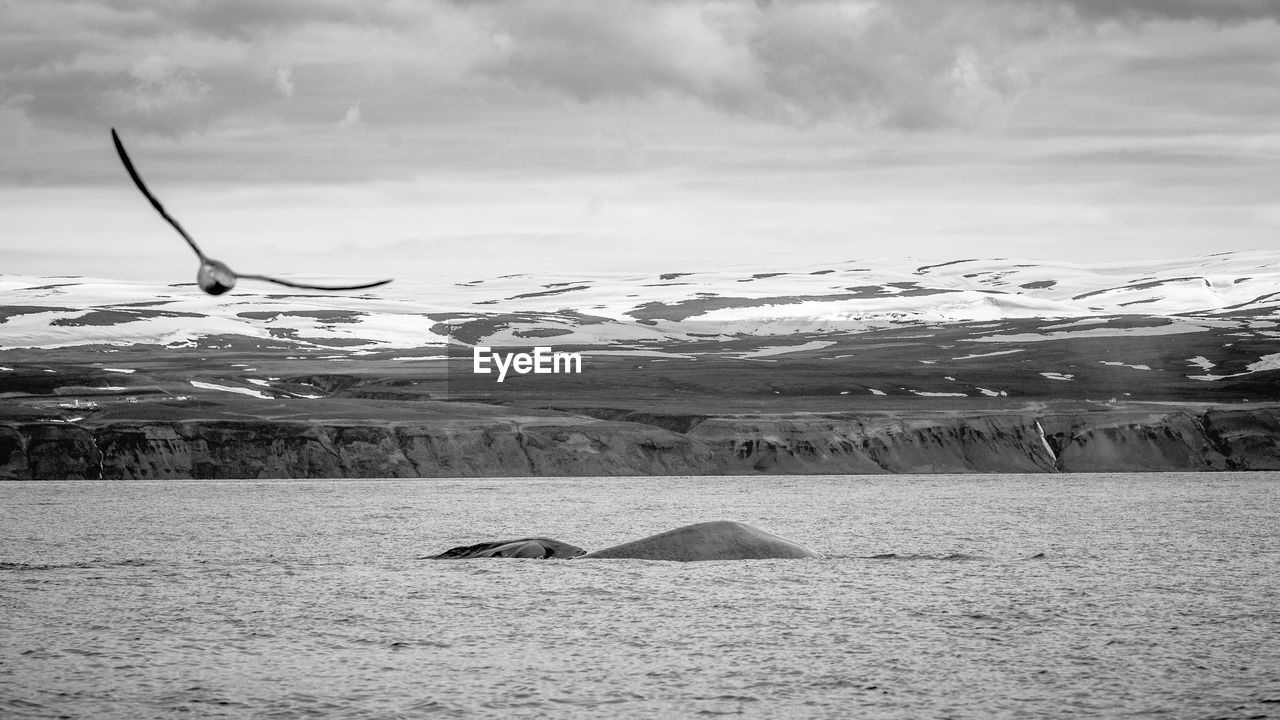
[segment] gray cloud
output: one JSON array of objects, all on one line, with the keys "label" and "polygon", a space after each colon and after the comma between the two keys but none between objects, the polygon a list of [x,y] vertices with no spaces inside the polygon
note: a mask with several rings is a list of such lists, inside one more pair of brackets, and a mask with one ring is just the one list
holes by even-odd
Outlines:
[{"label": "gray cloud", "polygon": [[[648,2],[643,0],[375,3],[229,0],[215,4],[101,0],[95,3],[45,3],[33,9],[0,4],[0,78],[4,86],[33,97],[24,110],[40,121],[86,128],[124,122],[159,132],[180,133],[247,112],[289,112],[322,100],[344,107],[369,86],[387,96],[427,96],[449,91],[487,92],[505,83],[589,101],[614,98],[680,97],[735,115],[799,124],[842,117],[869,126],[926,128],[974,121],[1026,88],[1037,71],[1037,56],[1027,45],[1051,33],[1062,14],[989,0],[941,3],[912,0],[879,3],[839,0],[757,5],[737,2]],[[302,80],[318,69],[358,85],[331,89],[331,98],[311,96]]]},{"label": "gray cloud", "polygon": [[584,100],[668,94],[690,98],[722,111],[764,119],[803,123],[842,117],[866,124],[905,128],[926,128],[971,122],[1018,93],[1034,79],[1039,58],[1026,45],[1049,35],[1063,16],[1037,8],[1031,11],[983,0],[961,3],[896,2],[892,3],[812,2],[756,6],[742,3],[684,4],[613,0],[591,4],[552,2],[484,6],[497,50],[479,63],[479,72],[529,86],[552,88]]},{"label": "gray cloud", "polygon": [[746,4],[730,2],[687,3],[604,0],[585,5],[567,0],[470,5],[493,32],[494,51],[477,58],[475,66],[480,72],[525,86],[555,89],[582,100],[670,95],[685,97],[730,114],[799,124],[842,118],[866,126],[919,129],[980,124],[1003,111],[1057,62],[1055,42],[1114,19],[1134,23],[1157,20],[1224,24],[1280,18],[1278,0],[1046,0],[1037,3],[1024,0],[901,0],[873,2],[808,1]]},{"label": "gray cloud", "polygon": [[1280,21],[1280,2],[1274,0],[1064,0],[1065,4],[1085,19],[1093,21],[1118,19],[1134,21],[1155,20],[1189,21],[1202,20],[1218,23],[1233,23],[1260,20]]},{"label": "gray cloud", "polygon": [[[1063,65],[1064,46],[1079,57],[1097,47],[1088,31],[1099,22],[1181,21],[1203,38],[1228,32],[1219,26],[1276,18],[1280,3],[1251,0],[827,0],[772,2],[641,0],[372,1],[322,0],[171,2],[140,0],[0,4],[0,127],[12,138],[72,134],[99,143],[106,126],[176,137],[217,127],[236,128],[241,143],[266,127],[291,137],[277,148],[314,158],[341,124],[360,123],[363,133],[346,133],[343,142],[369,142],[360,152],[376,153],[383,134],[411,135],[429,126],[433,137],[447,137],[451,128],[496,128],[505,123],[534,134],[558,156],[584,144],[583,137],[551,137],[574,132],[574,116],[604,109],[678,106],[707,124],[740,117],[793,128],[825,123],[838,128],[920,130],[998,124],[1025,93]],[[1224,97],[1224,78],[1245,77],[1277,60],[1264,41],[1246,47],[1210,43],[1192,59],[1177,48],[1133,44],[1143,52],[1107,55],[1092,81],[1100,98],[1113,88],[1105,71],[1114,70],[1156,102],[1175,92],[1186,104],[1225,113],[1270,112],[1272,97],[1239,89]],[[17,148],[0,166],[39,167],[38,150]],[[485,139],[496,158],[508,134],[494,131]],[[432,158],[457,151],[432,146]],[[414,149],[397,147],[390,155],[404,157]]]}]

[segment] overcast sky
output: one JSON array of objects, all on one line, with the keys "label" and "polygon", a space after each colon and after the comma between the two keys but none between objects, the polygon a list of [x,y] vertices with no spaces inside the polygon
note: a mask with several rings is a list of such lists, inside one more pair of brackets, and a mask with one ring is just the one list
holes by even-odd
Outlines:
[{"label": "overcast sky", "polygon": [[0,273],[85,275],[170,282],[191,280],[195,259],[131,186],[112,149],[108,129],[116,126],[150,187],[211,255],[244,272],[471,278],[526,271],[600,272],[711,269],[734,263],[794,267],[863,258],[915,256],[932,260],[997,257],[1098,262],[1277,248],[1280,231],[1280,0],[908,0],[852,2],[537,1],[163,0],[0,0]]}]

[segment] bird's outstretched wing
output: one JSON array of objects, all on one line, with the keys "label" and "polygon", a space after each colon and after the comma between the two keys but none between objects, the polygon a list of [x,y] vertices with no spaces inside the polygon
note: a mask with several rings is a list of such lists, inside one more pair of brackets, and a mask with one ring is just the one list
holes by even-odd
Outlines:
[{"label": "bird's outstretched wing", "polygon": [[333,286],[298,283],[262,275],[237,274],[224,264],[210,259],[200,249],[191,237],[174,218],[170,216],[161,204],[148,189],[133,165],[115,129],[111,128],[111,135],[117,152],[125,168],[135,185],[153,207],[183,238],[197,255],[201,262],[202,274],[206,268],[220,268],[226,275],[220,278],[210,275],[209,286],[201,275],[200,283],[202,289],[213,294],[225,292],[233,287],[237,278],[260,280],[294,288],[333,291],[358,290],[376,287],[390,283],[391,279],[382,280],[369,283]]},{"label": "bird's outstretched wing", "polygon": [[391,283],[391,278],[363,284],[334,286],[299,283],[261,275],[241,274],[237,276],[242,279],[250,279],[270,282],[293,288],[323,290],[331,291],[367,289]]},{"label": "bird's outstretched wing", "polygon": [[144,195],[154,208],[184,239],[198,256],[201,261],[206,261],[206,257],[191,237],[174,218],[170,216],[162,205],[151,193],[134,167],[115,129],[111,128],[111,134],[116,150],[126,170],[139,191]]}]

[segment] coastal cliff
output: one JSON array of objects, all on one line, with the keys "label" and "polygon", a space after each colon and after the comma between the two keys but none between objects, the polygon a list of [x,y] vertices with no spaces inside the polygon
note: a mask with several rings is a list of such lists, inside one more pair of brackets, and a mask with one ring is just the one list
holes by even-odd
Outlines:
[{"label": "coastal cliff", "polygon": [[91,426],[57,421],[0,424],[0,480],[78,479],[289,478],[790,474],[1280,470],[1280,407],[1158,412],[1125,411],[959,416],[940,414],[908,417],[767,415],[679,418],[636,413],[605,420],[577,415],[509,419],[493,417],[425,422],[379,422],[240,420],[115,421]]},{"label": "coastal cliff", "polygon": [[695,474],[724,472],[712,449],[686,436],[643,425],[589,420],[551,424],[493,420],[484,424],[445,423],[429,426],[402,423],[350,425],[251,421],[122,422],[92,429],[64,423],[33,423],[0,427],[0,479],[18,480],[69,479],[436,477]]}]

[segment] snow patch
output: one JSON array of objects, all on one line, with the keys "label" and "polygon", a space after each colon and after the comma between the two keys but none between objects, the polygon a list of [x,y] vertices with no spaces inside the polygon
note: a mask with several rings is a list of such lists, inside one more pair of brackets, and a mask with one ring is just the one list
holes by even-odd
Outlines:
[{"label": "snow patch", "polygon": [[1195,356],[1197,357],[1190,358],[1186,360],[1187,363],[1198,367],[1207,372],[1217,365],[1203,356]]},{"label": "snow patch", "polygon": [[1034,424],[1041,442],[1047,453],[1053,458],[1056,464],[1058,459],[1056,454],[1048,441],[1046,434],[1040,422],[1037,419]]},{"label": "snow patch", "polygon": [[1272,354],[1263,356],[1258,362],[1250,364],[1247,368],[1248,372],[1259,372],[1280,369],[1280,354]]},{"label": "snow patch", "polygon": [[632,349],[600,350],[592,349],[583,351],[583,355],[587,357],[596,356],[631,356],[663,358],[697,359],[690,355],[681,353],[676,353],[645,349]]},{"label": "snow patch", "polygon": [[246,395],[262,399],[274,399],[270,395],[248,388],[242,388],[226,386],[191,380],[190,384],[196,388],[228,392]]},{"label": "snow patch", "polygon": [[1062,329],[1082,327],[1092,325],[1105,324],[1109,322],[1108,318],[1102,317],[1098,318],[1090,317],[1063,323],[1059,323],[1042,326],[1046,329],[1052,329],[1057,330]]},{"label": "snow patch", "polygon": [[1177,322],[1167,325],[1130,328],[1115,328],[1111,327],[1095,328],[1076,332],[1024,333],[990,336],[962,340],[966,342],[997,343],[1010,342],[1036,342],[1067,339],[1175,335],[1202,332],[1219,325],[1213,321],[1199,320],[1195,322]]},{"label": "snow patch", "polygon": [[1151,370],[1150,366],[1143,364],[1129,364],[1118,361],[1098,361],[1104,365],[1126,367],[1138,370]]},{"label": "snow patch", "polygon": [[1039,374],[1047,379],[1062,381],[1070,381],[1074,379],[1074,374],[1066,374],[1054,372],[1041,372]]},{"label": "snow patch", "polygon": [[443,360],[448,359],[449,356],[445,355],[432,355],[430,356],[405,356],[388,358],[392,361],[407,362],[416,361],[439,360]]},{"label": "snow patch", "polygon": [[738,355],[742,359],[746,359],[778,355],[809,350],[815,350],[838,344],[834,341],[819,341],[815,340],[797,345],[787,346],[771,346]]},{"label": "snow patch", "polygon": [[964,360],[998,356],[1025,352],[1025,349],[1014,349],[1010,350],[1004,350],[985,353],[976,353],[952,358],[952,360]]},{"label": "snow patch", "polygon": [[1254,373],[1280,369],[1280,353],[1261,356],[1259,360],[1246,366],[1245,372],[1223,375],[1209,374],[1190,376],[1186,376],[1190,379],[1202,381],[1212,381],[1248,375]]}]

